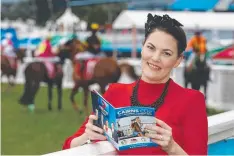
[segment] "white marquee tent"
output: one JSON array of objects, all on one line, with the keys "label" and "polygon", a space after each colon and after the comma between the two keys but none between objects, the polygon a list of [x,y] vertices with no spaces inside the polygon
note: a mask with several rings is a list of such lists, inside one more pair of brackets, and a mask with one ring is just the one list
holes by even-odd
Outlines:
[{"label": "white marquee tent", "polygon": [[133,27],[134,26],[138,29],[144,29],[144,26],[147,19],[147,14],[150,13],[160,15],[168,14],[170,17],[175,19],[182,23],[186,29],[198,29],[196,28],[203,29],[209,29],[230,30],[234,30],[234,13],[227,13],[207,12],[182,12],[162,11],[137,11],[125,10],[119,15],[113,23],[113,28],[116,29],[128,29]]},{"label": "white marquee tent", "polygon": [[69,27],[73,27],[73,25],[79,23],[80,20],[79,17],[78,17],[73,13],[72,12],[71,8],[67,8],[64,13],[65,14],[63,14],[56,20],[56,24],[61,25],[59,24],[63,24],[65,29],[68,29]]}]

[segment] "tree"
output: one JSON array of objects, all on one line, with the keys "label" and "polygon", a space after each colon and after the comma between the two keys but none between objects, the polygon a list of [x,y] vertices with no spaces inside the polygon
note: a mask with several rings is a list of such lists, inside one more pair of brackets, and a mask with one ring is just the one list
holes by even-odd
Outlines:
[{"label": "tree", "polygon": [[54,11],[51,11],[55,14],[57,14],[57,13],[65,10],[66,8],[66,0],[52,0],[52,2],[51,2],[53,6],[52,9]]},{"label": "tree", "polygon": [[36,21],[38,25],[44,25],[48,19],[49,19],[51,14],[51,9],[50,11],[49,5],[47,0],[35,0],[35,3],[37,8],[36,11],[37,9],[36,14]]},{"label": "tree", "polygon": [[2,7],[2,19],[7,18],[11,20],[17,20],[15,19],[20,18],[24,20],[30,18],[35,18],[35,13],[34,15],[35,9],[33,6],[33,5],[32,1],[28,0],[25,1],[21,1],[16,3],[6,4],[8,3],[4,4],[3,2]]},{"label": "tree", "polygon": [[72,9],[74,13],[82,19],[83,19],[89,23],[96,22],[100,24],[103,24],[112,23],[114,19],[118,16],[119,13],[127,7],[125,3],[117,3],[113,4],[108,4],[94,5],[74,7]]}]

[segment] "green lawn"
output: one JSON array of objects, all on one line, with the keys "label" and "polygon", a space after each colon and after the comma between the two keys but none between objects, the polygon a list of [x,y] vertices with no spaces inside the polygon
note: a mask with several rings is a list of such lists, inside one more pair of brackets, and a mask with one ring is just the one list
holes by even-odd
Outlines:
[{"label": "green lawn", "polygon": [[[72,107],[69,99],[70,89],[63,89],[63,109],[60,113],[57,109],[57,93],[55,88],[53,91],[53,111],[49,112],[47,109],[47,87],[41,87],[36,97],[36,110],[34,114],[32,114],[26,110],[21,107],[17,102],[23,90],[23,85],[18,85],[6,92],[2,92],[6,88],[6,84],[2,84],[1,99],[1,113],[2,125],[1,134],[1,154],[8,155],[28,155],[38,155],[52,152],[56,151],[61,150],[64,141],[68,136],[72,134],[78,129],[85,117],[83,113],[79,114],[74,111]],[[79,94],[76,99],[81,102],[79,97],[83,94]],[[83,105],[80,105],[82,108],[83,110]]]},{"label": "green lawn", "polygon": [[[55,89],[53,91],[54,95],[53,102],[53,111],[49,112],[47,109],[47,87],[41,87],[37,95],[36,100],[36,110],[34,114],[29,113],[29,112],[21,107],[17,102],[23,90],[23,85],[18,85],[6,92],[1,92],[1,113],[2,124],[1,137],[1,146],[2,154],[7,155],[38,155],[52,152],[56,151],[61,150],[64,141],[68,136],[72,134],[78,129],[85,117],[83,113],[79,114],[74,111],[72,107],[69,99],[70,89],[63,89],[63,109],[60,113],[57,109],[57,93]],[[82,92],[75,97],[81,104],[82,110],[83,108],[81,98]],[[218,113],[220,113],[213,109],[207,109],[209,115]],[[2,91],[6,88],[6,84],[2,84]],[[89,110],[91,107],[89,104]]]}]

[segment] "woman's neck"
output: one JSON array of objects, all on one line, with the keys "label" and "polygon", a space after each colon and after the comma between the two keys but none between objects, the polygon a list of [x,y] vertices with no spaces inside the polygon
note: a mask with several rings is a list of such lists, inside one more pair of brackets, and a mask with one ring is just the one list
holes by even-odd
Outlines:
[{"label": "woman's neck", "polygon": [[148,79],[146,76],[145,78],[142,74],[141,80],[142,80],[148,83],[153,84],[160,84],[165,83],[171,78],[168,76],[162,79],[154,80]]}]

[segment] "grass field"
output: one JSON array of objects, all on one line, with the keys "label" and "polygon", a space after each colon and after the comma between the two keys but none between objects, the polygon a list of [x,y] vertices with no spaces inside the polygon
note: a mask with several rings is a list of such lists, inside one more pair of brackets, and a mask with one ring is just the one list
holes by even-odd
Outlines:
[{"label": "grass field", "polygon": [[[63,89],[63,109],[60,113],[57,109],[57,93],[55,88],[53,91],[53,111],[49,112],[47,109],[47,87],[41,87],[36,97],[36,110],[34,114],[29,113],[29,112],[21,107],[17,102],[23,90],[23,85],[18,85],[13,88],[7,92],[1,92],[1,118],[2,122],[1,137],[1,154],[8,155],[28,155],[38,155],[52,152],[56,151],[61,150],[65,138],[72,134],[78,129],[85,117],[84,113],[80,114],[76,113],[73,109],[69,100],[70,89]],[[1,84],[3,91],[6,87],[6,84]],[[79,94],[76,99],[79,101],[81,94]]]},{"label": "grass field", "polygon": [[[53,111],[49,112],[47,109],[47,87],[41,87],[36,97],[36,110],[34,114],[29,113],[29,112],[21,107],[17,102],[23,90],[23,85],[18,85],[6,92],[1,92],[1,118],[2,122],[1,137],[1,150],[3,155],[38,155],[52,152],[56,151],[61,150],[64,141],[67,137],[75,132],[79,127],[85,118],[84,113],[79,114],[74,111],[72,107],[69,99],[70,89],[63,89],[63,109],[60,113],[57,109],[57,93],[55,89],[53,91]],[[219,113],[214,109],[207,109],[209,115]],[[75,99],[82,104],[81,97],[82,93],[77,95]],[[5,84],[2,84],[2,90],[5,90],[6,86]],[[91,110],[91,106],[89,104],[89,110]],[[82,109],[83,109],[83,105],[80,105]]]}]

